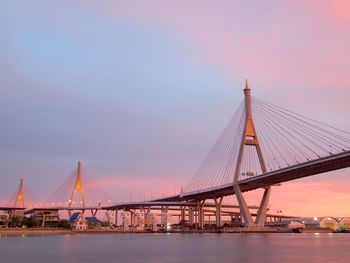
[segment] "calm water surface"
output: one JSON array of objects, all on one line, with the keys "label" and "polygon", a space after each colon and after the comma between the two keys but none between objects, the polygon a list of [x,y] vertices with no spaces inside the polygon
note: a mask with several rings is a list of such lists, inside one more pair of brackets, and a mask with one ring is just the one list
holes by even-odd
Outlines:
[{"label": "calm water surface", "polygon": [[344,262],[350,262],[350,234],[81,234],[77,235],[67,235],[20,237],[0,237],[0,262],[119,262],[142,263],[149,262],[156,263],[185,262],[217,263],[236,262],[315,262],[319,263]]}]

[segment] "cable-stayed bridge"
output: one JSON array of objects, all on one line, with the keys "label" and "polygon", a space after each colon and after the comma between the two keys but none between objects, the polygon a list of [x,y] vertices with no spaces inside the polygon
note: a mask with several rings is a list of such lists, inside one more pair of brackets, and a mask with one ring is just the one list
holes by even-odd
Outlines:
[{"label": "cable-stayed bridge", "polygon": [[[350,133],[319,122],[255,98],[251,96],[251,91],[246,80],[246,86],[244,90],[245,98],[231,119],[221,135],[184,191],[177,195],[155,200],[156,201],[197,201],[199,205],[197,209],[201,210],[201,204],[208,199],[214,199],[215,203],[219,204],[224,196],[236,195],[244,221],[246,227],[252,228],[264,226],[271,186],[284,182],[339,169],[350,167]],[[264,192],[257,216],[254,222],[242,193],[260,188],[264,188]],[[202,218],[199,223],[203,226]],[[218,204],[217,209],[221,210]]]},{"label": "cable-stayed bridge", "polygon": [[[345,168],[350,166],[350,133],[292,112],[251,96],[251,91],[246,80],[244,92],[244,99],[230,120],[220,136],[185,189],[176,195],[139,202],[122,203],[105,206],[88,206],[83,188],[87,186],[82,179],[82,169],[80,159],[77,169],[63,185],[69,188],[69,193],[62,204],[60,210],[67,210],[71,216],[71,210],[94,210],[95,215],[98,209],[115,210],[117,215],[118,210],[134,212],[138,209],[150,213],[151,208],[160,210],[165,213],[173,207],[181,211],[181,219],[185,218],[186,210],[189,223],[196,223],[199,228],[203,229],[205,221],[205,213],[209,207],[214,206],[206,201],[213,200],[215,209],[216,223],[217,227],[221,226],[222,202],[224,197],[232,195],[236,196],[245,227],[252,229],[259,229],[264,227],[266,219],[271,186],[296,179]],[[257,212],[251,213],[252,207],[248,206],[242,193],[258,189],[264,190],[260,205],[254,208]],[[76,195],[80,195],[81,201],[75,207],[73,199]],[[23,203],[23,195],[20,190],[17,200]],[[58,189],[57,193],[62,194],[62,190]]]}]

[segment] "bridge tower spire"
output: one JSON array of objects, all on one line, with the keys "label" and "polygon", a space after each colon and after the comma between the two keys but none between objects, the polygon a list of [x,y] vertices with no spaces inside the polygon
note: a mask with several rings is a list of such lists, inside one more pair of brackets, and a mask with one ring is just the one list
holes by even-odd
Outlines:
[{"label": "bridge tower spire", "polygon": [[71,209],[70,209],[73,202],[73,199],[76,193],[76,192],[80,192],[81,198],[81,202],[83,207],[85,207],[85,202],[84,197],[82,183],[81,181],[82,163],[80,158],[78,162],[77,177],[76,182],[72,193],[71,198],[69,201],[68,209],[69,217],[71,217]]},{"label": "bridge tower spire", "polygon": [[256,131],[254,125],[251,107],[251,90],[248,84],[248,80],[246,80],[244,92],[245,98],[245,123],[242,136],[236,167],[233,186],[240,208],[241,213],[244,219],[245,227],[251,228],[258,227],[264,227],[265,220],[266,218],[267,206],[271,188],[269,185],[265,188],[263,196],[257,216],[255,222],[254,222],[251,214],[244,198],[241,191],[239,184],[239,177],[241,169],[244,152],[245,147],[255,147],[258,157],[261,168],[263,173],[266,173],[267,171],[265,163],[261,149]]},{"label": "bridge tower spire", "polygon": [[22,208],[24,208],[24,202],[23,187],[23,175],[21,178],[20,185],[16,200],[14,206],[16,207],[18,202],[20,202],[22,204]]}]

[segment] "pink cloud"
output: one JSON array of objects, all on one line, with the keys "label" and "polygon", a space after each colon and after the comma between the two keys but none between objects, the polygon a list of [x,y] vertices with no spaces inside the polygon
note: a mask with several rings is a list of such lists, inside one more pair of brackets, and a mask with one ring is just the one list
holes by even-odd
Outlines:
[{"label": "pink cloud", "polygon": [[337,22],[342,24],[345,23],[346,23],[348,27],[350,24],[350,2],[346,0],[335,0],[330,2],[331,8],[330,10],[332,14],[332,18],[336,20]]},{"label": "pink cloud", "polygon": [[[271,193],[269,207],[271,212],[275,213],[281,209],[284,215],[307,216],[311,217],[316,216],[350,216],[350,208],[348,204],[350,200],[350,179],[342,182],[340,181],[333,182],[325,181],[318,181],[314,182],[308,181],[295,181],[284,183],[280,186],[274,186]],[[246,194],[247,202],[255,205],[259,204],[262,193],[261,189]]]},{"label": "pink cloud", "polygon": [[[201,1],[142,1],[130,3],[124,2],[106,6],[91,4],[90,8],[94,13],[99,12],[103,16],[108,15],[118,20],[154,29],[169,30],[174,34],[192,40],[192,46],[188,46],[184,54],[195,58],[198,63],[204,63],[213,67],[219,67],[228,79],[234,80],[248,78],[252,79],[253,86],[262,86],[266,89],[260,92],[276,100],[282,101],[282,105],[295,104],[297,100],[299,107],[318,109],[322,105],[334,106],[334,111],[339,112],[349,108],[346,98],[350,95],[349,85],[350,81],[350,20],[349,1],[344,0],[328,1],[308,1],[264,2],[263,4],[237,3],[233,6],[229,1],[220,4],[209,1]],[[300,93],[292,102],[286,94]],[[329,105],[330,97],[337,100],[336,104]],[[317,93],[317,99],[308,99]],[[243,89],[240,85],[237,89]],[[343,96],[338,95],[343,92]]]},{"label": "pink cloud", "polygon": [[181,179],[177,179],[175,175],[173,178],[162,177],[142,176],[135,175],[129,176],[117,175],[119,176],[108,176],[95,182],[95,184],[113,194],[114,201],[129,201],[131,200],[136,201],[155,198],[165,196],[177,194],[181,191],[181,187],[187,186],[188,180]]}]

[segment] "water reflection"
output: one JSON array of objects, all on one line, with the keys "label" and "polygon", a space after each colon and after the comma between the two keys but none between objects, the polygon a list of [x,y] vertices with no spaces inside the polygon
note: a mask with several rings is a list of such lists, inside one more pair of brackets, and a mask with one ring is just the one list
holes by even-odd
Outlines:
[{"label": "water reflection", "polygon": [[129,262],[150,262],[154,263],[187,262],[218,262],[222,263],[243,262],[315,262],[320,263],[327,262],[348,262],[350,258],[350,251],[344,248],[350,240],[350,234],[224,234],[81,234],[75,235],[65,234],[65,235],[26,237],[0,238],[0,251],[2,258],[9,259],[8,262],[31,262]]}]

